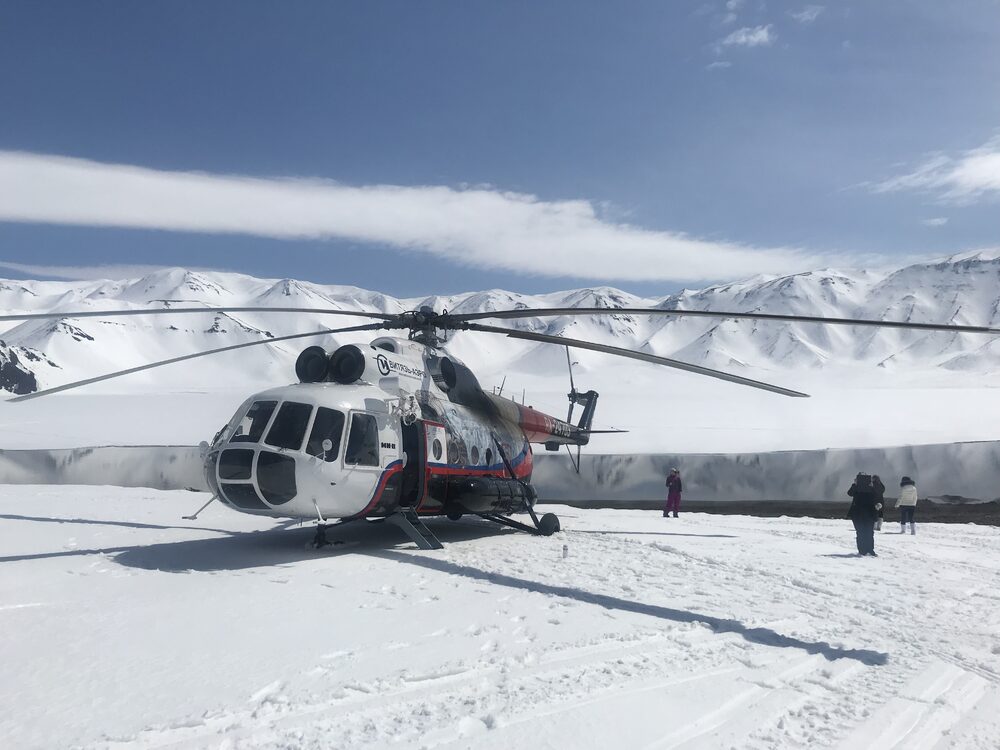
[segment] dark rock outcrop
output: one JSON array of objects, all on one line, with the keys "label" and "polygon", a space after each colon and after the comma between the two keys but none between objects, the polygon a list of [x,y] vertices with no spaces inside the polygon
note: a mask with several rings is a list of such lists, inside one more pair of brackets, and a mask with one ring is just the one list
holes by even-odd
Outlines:
[{"label": "dark rock outcrop", "polygon": [[7,346],[0,340],[0,389],[16,395],[21,395],[38,391],[38,385],[35,375],[22,364],[15,349]]}]

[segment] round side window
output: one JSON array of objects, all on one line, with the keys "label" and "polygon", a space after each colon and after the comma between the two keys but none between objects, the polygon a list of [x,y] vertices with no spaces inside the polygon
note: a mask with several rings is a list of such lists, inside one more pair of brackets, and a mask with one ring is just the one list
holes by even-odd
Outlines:
[{"label": "round side window", "polygon": [[485,455],[485,461],[487,466],[492,466],[493,462],[493,454],[491,449],[487,447]]},{"label": "round side window", "polygon": [[441,441],[438,439],[434,439],[432,443],[432,453],[435,461],[440,461],[443,453],[443,449]]},{"label": "round side window", "polygon": [[448,457],[448,463],[456,466],[459,462],[459,450],[457,444],[453,440],[449,440],[447,445]]},{"label": "round side window", "polygon": [[478,446],[473,446],[470,453],[471,463],[473,465],[478,465],[480,456]]}]

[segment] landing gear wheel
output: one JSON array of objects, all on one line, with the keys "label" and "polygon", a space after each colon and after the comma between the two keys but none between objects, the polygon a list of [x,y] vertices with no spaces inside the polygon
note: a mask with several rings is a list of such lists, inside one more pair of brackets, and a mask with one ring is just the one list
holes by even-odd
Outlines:
[{"label": "landing gear wheel", "polygon": [[464,508],[457,506],[451,505],[446,510],[446,516],[449,520],[454,521],[458,521],[463,517],[464,513]]},{"label": "landing gear wheel", "polygon": [[544,536],[549,536],[561,530],[560,521],[556,515],[551,513],[547,513],[540,518],[538,524],[538,533]]},{"label": "landing gear wheel", "polygon": [[326,536],[326,526],[321,524],[317,526],[315,535],[309,546],[313,549],[320,549],[330,544]]}]

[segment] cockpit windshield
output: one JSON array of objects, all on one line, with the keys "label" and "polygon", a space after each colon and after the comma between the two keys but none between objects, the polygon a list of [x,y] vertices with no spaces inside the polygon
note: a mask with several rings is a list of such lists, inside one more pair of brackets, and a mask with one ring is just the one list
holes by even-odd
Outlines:
[{"label": "cockpit windshield", "polygon": [[[329,408],[319,407],[314,422],[306,447],[306,452],[311,455],[319,457],[328,462],[334,462],[339,455],[341,439],[345,418],[343,413]],[[323,445],[324,440],[330,440],[330,450],[324,450]]]},{"label": "cockpit windshield", "polygon": [[259,442],[266,426],[277,404],[277,401],[255,401],[237,423],[230,442]]},{"label": "cockpit windshield", "polygon": [[284,402],[279,410],[267,435],[265,443],[270,446],[284,449],[299,450],[303,442],[307,425],[312,412],[313,407],[308,404],[293,402]]}]

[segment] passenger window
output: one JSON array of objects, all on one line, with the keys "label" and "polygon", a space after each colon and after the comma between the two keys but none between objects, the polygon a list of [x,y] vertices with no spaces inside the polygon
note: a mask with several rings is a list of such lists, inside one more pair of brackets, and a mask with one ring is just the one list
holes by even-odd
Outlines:
[{"label": "passenger window", "polygon": [[277,404],[277,401],[259,401],[253,403],[243,417],[237,424],[231,442],[259,442],[266,426]]},{"label": "passenger window", "polygon": [[449,438],[447,445],[447,460],[450,465],[458,465],[460,460],[458,445],[454,440]]},{"label": "passenger window", "polygon": [[265,440],[266,444],[278,448],[297,450],[301,448],[305,435],[306,428],[313,408],[311,405],[293,402],[283,403]]},{"label": "passenger window", "polygon": [[[311,455],[323,458],[327,462],[334,462],[339,455],[341,438],[345,420],[343,413],[332,409],[320,407],[317,412],[313,427],[306,448],[306,452]],[[327,439],[331,440],[332,448],[324,454],[322,442]]]},{"label": "passenger window", "polygon": [[378,432],[376,420],[372,415],[355,413],[352,417],[350,431],[345,453],[345,463],[369,466],[379,466],[379,447]]}]

